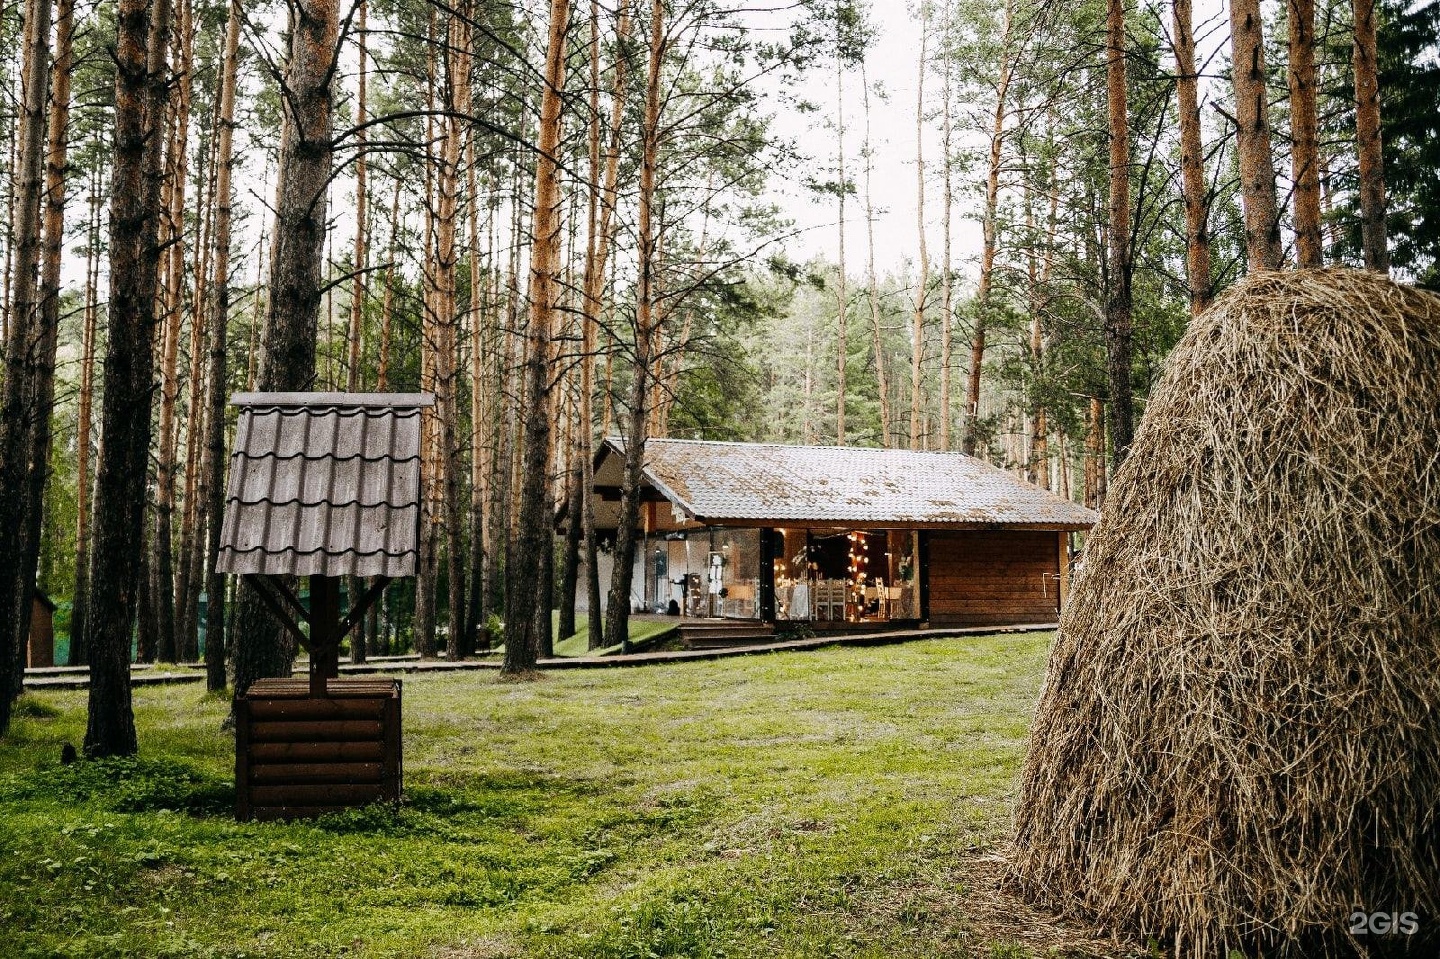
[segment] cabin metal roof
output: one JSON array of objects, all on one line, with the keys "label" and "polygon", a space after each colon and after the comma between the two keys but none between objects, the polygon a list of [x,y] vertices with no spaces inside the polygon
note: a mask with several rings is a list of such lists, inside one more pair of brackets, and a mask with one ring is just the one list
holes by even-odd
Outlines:
[{"label": "cabin metal roof", "polygon": [[417,568],[421,483],[421,413],[435,400],[428,394],[285,393],[237,393],[231,401],[240,408],[229,472],[217,572],[238,574],[412,577]]},{"label": "cabin metal roof", "polygon": [[[851,526],[934,528],[1016,528],[1070,530],[1090,528],[1098,521],[1098,514],[983,461],[961,453],[662,439],[651,439],[646,442],[643,476],[647,484],[671,503],[677,514],[706,525]],[[596,462],[596,490],[613,496],[619,484],[625,442],[610,437]]]}]

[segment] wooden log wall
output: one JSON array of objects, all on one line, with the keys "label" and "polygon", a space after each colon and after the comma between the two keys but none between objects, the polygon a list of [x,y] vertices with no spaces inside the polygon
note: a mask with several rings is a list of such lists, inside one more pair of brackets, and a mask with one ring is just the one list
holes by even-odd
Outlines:
[{"label": "wooden log wall", "polygon": [[1005,530],[999,531],[929,532],[928,566],[930,623],[935,626],[1007,625],[1052,622],[1059,618],[1061,551],[1064,534],[1051,531],[1026,531]]},{"label": "wooden log wall", "polygon": [[270,679],[257,681],[236,703],[236,751],[237,818],[266,820],[304,818],[376,802],[399,803],[402,775],[401,738],[401,683],[397,679],[329,679],[325,697],[312,696],[306,679]]}]

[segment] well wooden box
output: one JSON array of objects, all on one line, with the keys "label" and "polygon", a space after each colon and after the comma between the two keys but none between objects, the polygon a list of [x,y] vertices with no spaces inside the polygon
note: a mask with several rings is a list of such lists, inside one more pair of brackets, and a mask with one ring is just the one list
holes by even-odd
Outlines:
[{"label": "well wooden box", "polygon": [[377,802],[399,803],[402,779],[401,721],[401,682],[397,679],[328,679],[326,696],[312,696],[309,679],[261,679],[236,700],[236,815],[241,821],[303,818]]}]

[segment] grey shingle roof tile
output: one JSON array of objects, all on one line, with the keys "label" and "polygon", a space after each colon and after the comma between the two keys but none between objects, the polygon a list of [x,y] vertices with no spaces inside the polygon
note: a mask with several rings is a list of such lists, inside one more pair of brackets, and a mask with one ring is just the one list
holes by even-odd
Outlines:
[{"label": "grey shingle roof tile", "polygon": [[[1099,517],[1095,512],[1024,481],[977,458],[958,453],[661,439],[650,439],[646,445],[645,470],[647,478],[692,516],[706,522],[750,520],[772,522],[938,526],[1025,526],[1033,528],[1078,529],[1091,527]],[[623,452],[623,441],[613,438],[607,442],[618,452]]]},{"label": "grey shingle roof tile", "polygon": [[418,553],[421,409],[434,403],[430,394],[240,393],[232,401],[241,408],[232,455],[217,571],[237,574],[344,575],[400,577],[414,575]]}]

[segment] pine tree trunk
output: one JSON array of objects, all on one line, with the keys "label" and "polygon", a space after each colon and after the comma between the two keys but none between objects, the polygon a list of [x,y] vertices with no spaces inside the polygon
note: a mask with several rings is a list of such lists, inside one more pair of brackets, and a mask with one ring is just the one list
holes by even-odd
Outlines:
[{"label": "pine tree trunk", "polygon": [[1386,205],[1383,169],[1379,90],[1376,56],[1375,0],[1353,0],[1354,22],[1354,38],[1352,58],[1356,104],[1357,140],[1359,164],[1359,191],[1363,255],[1366,268],[1383,273],[1390,271],[1385,211]]},{"label": "pine tree trunk", "polygon": [[[469,569],[471,584],[466,597],[465,633],[461,647],[468,656],[477,653],[479,631],[486,620],[487,566],[489,549],[486,506],[492,445],[489,423],[491,405],[488,375],[489,358],[480,259],[479,212],[480,195],[477,183],[474,135],[467,137],[467,174],[470,283],[469,324],[471,343],[471,483],[469,511],[470,540]],[[472,85],[468,110],[472,115],[476,106]],[[487,248],[493,252],[493,239]]]},{"label": "pine tree trunk", "polygon": [[1132,320],[1129,185],[1130,161],[1125,54],[1125,0],[1107,0],[1107,94],[1109,125],[1109,252],[1105,334],[1108,373],[1112,446],[1111,454],[1116,465],[1124,461],[1133,434],[1133,417],[1131,375],[1132,347]]},{"label": "pine tree trunk", "polygon": [[1295,234],[1297,267],[1318,269],[1322,264],[1322,259],[1316,91],[1315,46],[1314,40],[1315,0],[1289,0],[1288,17],[1288,77],[1292,136],[1293,224]]},{"label": "pine tree trunk", "polygon": [[399,215],[402,180],[395,177],[390,216],[391,231],[385,267],[380,329],[380,340],[378,353],[377,390],[384,393],[389,387],[389,370],[391,358],[392,323],[394,296],[394,283],[398,240],[401,226]]},{"label": "pine tree trunk", "polygon": [[460,485],[461,465],[456,425],[459,420],[457,265],[458,191],[464,124],[459,115],[469,108],[470,39],[468,25],[468,4],[449,18],[447,69],[449,74],[446,131],[440,175],[440,211],[437,246],[439,345],[438,404],[443,410],[439,420],[443,505],[445,515],[449,627],[447,637],[447,657],[453,662],[463,658],[465,629],[463,522]]},{"label": "pine tree trunk", "polygon": [[103,162],[94,167],[90,183],[90,215],[87,233],[87,256],[80,380],[77,419],[77,467],[76,576],[72,610],[68,666],[84,665],[89,661],[84,646],[86,612],[88,604],[90,540],[91,477],[90,456],[93,432],[92,416],[95,378],[94,374],[98,310],[98,282],[101,173]]},{"label": "pine tree trunk", "polygon": [[[34,573],[41,543],[45,485],[50,475],[49,464],[55,392],[55,364],[61,318],[61,274],[64,248],[67,157],[73,59],[74,0],[60,0],[56,12],[55,52],[51,71],[51,99],[48,126],[42,254],[39,309],[40,333],[34,377],[30,460],[32,464],[26,508],[30,525],[26,532],[23,574],[31,588],[21,594],[22,609],[28,609],[33,597]],[[22,644],[28,640],[28,628],[17,637]]]},{"label": "pine tree trunk", "polygon": [[[943,250],[942,254],[940,396],[938,449],[945,451],[950,450],[952,407],[951,395],[952,379],[953,272],[952,243],[953,171],[951,116],[952,84],[952,58],[949,50],[942,49],[943,62],[942,97],[942,222]],[[951,42],[950,10],[947,6],[943,31],[944,45],[947,49]]]},{"label": "pine tree trunk", "polygon": [[643,116],[637,228],[638,264],[634,363],[624,465],[612,580],[608,599],[605,634],[612,646],[618,641],[627,652],[636,542],[642,531],[641,516],[642,472],[645,452],[646,400],[649,381],[653,373],[654,301],[657,243],[654,216],[659,140],[661,70],[664,56],[664,6],[662,0],[652,0],[645,106]]},{"label": "pine tree trunk", "polygon": [[551,438],[550,404],[551,344],[563,290],[559,281],[562,231],[560,174],[558,160],[561,135],[565,61],[565,43],[570,0],[551,0],[544,86],[542,90],[537,145],[529,292],[530,313],[523,381],[524,411],[524,439],[520,449],[522,482],[514,548],[506,572],[507,585],[504,671],[512,674],[533,670],[538,652],[535,612],[543,574],[544,552],[550,545],[551,520],[545,505],[549,502]]},{"label": "pine tree trunk", "polygon": [[1011,4],[1007,1],[1004,9],[1001,45],[1006,51],[996,89],[996,107],[990,136],[984,206],[982,212],[982,250],[976,298],[976,312],[970,352],[962,449],[966,454],[974,455],[978,446],[979,403],[998,238],[999,187],[1003,146],[1007,133],[1005,126],[1008,93],[1014,74],[1014,63],[1008,49],[1012,37]]},{"label": "pine tree trunk", "polygon": [[1087,425],[1084,464],[1084,506],[1093,509],[1099,509],[1102,504],[1101,487],[1101,477],[1104,471],[1104,455],[1103,426],[1104,418],[1102,401],[1097,397],[1090,397],[1085,420]]},{"label": "pine tree trunk", "polygon": [[[331,85],[338,40],[338,0],[310,0],[302,10],[292,5],[290,19],[290,49],[283,79],[281,142],[264,341],[256,378],[261,391],[302,391],[310,388],[315,378],[317,329],[322,289],[322,257],[326,231],[328,185],[332,172]],[[278,623],[248,586],[243,586],[234,633],[236,695],[244,693],[257,678],[289,675],[294,654]]]},{"label": "pine tree trunk", "polygon": [[845,246],[846,216],[846,175],[844,137],[845,131],[844,104],[844,56],[837,49],[836,64],[837,94],[837,160],[839,199],[837,301],[837,389],[836,412],[836,444],[842,447],[846,445],[846,377],[848,361],[848,346],[847,310],[848,305]]},{"label": "pine tree trunk", "polygon": [[176,483],[178,371],[179,344],[183,322],[184,230],[187,177],[187,150],[192,72],[190,68],[191,25],[188,0],[179,0],[176,12],[179,55],[176,80],[169,104],[172,125],[166,167],[167,215],[162,225],[162,239],[167,245],[164,255],[162,370],[155,492],[156,524],[154,570],[158,592],[155,598],[160,633],[159,660],[173,663],[178,654],[173,523]]},{"label": "pine tree trunk", "polygon": [[[367,154],[368,132],[365,126],[367,119],[367,72],[368,0],[359,0],[355,13],[355,34],[357,46],[357,106],[356,110],[355,207],[356,226],[353,243],[351,266],[354,274],[350,294],[350,312],[347,333],[347,390],[353,393],[360,390],[364,332],[364,315],[368,289],[367,237],[369,226],[367,215]],[[357,627],[349,636],[351,663],[362,664],[367,660],[366,630]],[[365,588],[361,577],[347,577],[347,593],[352,605]]]},{"label": "pine tree trunk", "polygon": [[[360,389],[361,360],[363,352],[363,327],[364,309],[367,296],[367,159],[367,77],[366,70],[368,26],[367,22],[368,0],[359,0],[356,10],[357,73],[356,146],[355,173],[356,178],[355,201],[356,226],[353,243],[352,268],[354,275],[351,286],[350,313],[347,340],[348,351],[347,390],[354,393]],[[364,662],[362,651],[358,661]]]},{"label": "pine tree trunk", "polygon": [[924,93],[928,31],[925,12],[922,7],[921,38],[916,103],[916,133],[918,264],[919,272],[912,329],[910,431],[910,449],[917,450],[922,449],[922,427],[921,388],[925,313],[928,299],[929,265],[926,240],[925,205],[925,168],[923,147]]},{"label": "pine tree trunk", "polygon": [[875,260],[874,216],[872,184],[872,171],[873,167],[870,128],[870,99],[867,73],[862,59],[861,74],[865,123],[865,212],[867,228],[867,291],[871,315],[872,351],[876,372],[882,447],[888,448],[892,446],[890,399],[887,378],[880,307],[880,298]]},{"label": "pine tree trunk", "polygon": [[30,544],[30,530],[38,527],[39,501],[33,497],[34,477],[48,474],[48,456],[34,461],[37,434],[49,435],[48,412],[43,398],[47,349],[53,391],[54,334],[46,330],[37,279],[42,243],[41,201],[45,171],[45,108],[49,74],[48,63],[51,6],[49,0],[27,0],[25,15],[22,112],[16,132],[20,143],[12,190],[19,198],[12,223],[15,250],[14,275],[0,415],[0,736],[8,730],[11,702],[23,683],[23,670],[38,543]]},{"label": "pine tree trunk", "polygon": [[[1187,277],[1191,312],[1196,317],[1208,307],[1212,297],[1210,242],[1208,228],[1208,206],[1198,94],[1198,77],[1195,58],[1195,44],[1190,0],[1173,0],[1173,26],[1174,52],[1177,63],[1177,106],[1180,124],[1182,188],[1185,212]],[[1297,0],[1308,4],[1314,0]]]},{"label": "pine tree trunk", "polygon": [[229,277],[232,208],[233,142],[240,24],[243,16],[242,0],[230,0],[221,65],[221,89],[217,110],[215,210],[209,330],[206,439],[201,466],[200,498],[205,512],[204,528],[208,533],[205,568],[207,602],[205,663],[207,690],[214,692],[226,689],[225,576],[216,571],[224,504],[225,420],[228,320],[230,298]]},{"label": "pine tree trunk", "polygon": [[85,751],[91,756],[134,754],[137,744],[130,693],[131,634],[137,614],[137,556],[144,567],[144,509],[149,447],[157,278],[161,252],[158,242],[161,168],[160,154],[170,10],[168,0],[119,0],[117,16],[114,161],[111,186],[109,326],[105,360],[100,453],[97,467],[92,568],[85,645],[91,659]]},{"label": "pine tree trunk", "polygon": [[[426,131],[424,141],[424,238],[421,262],[422,292],[420,332],[420,384],[423,391],[436,393],[436,237],[435,154],[437,109],[436,94],[441,82],[437,60],[437,50],[441,45],[436,34],[436,9],[429,9],[427,33]],[[422,468],[421,527],[415,592],[414,649],[424,660],[437,656],[437,577],[439,557],[438,516],[440,472],[437,468],[436,421],[441,412],[433,406],[422,412],[421,464]]]},{"label": "pine tree trunk", "polygon": [[[1246,235],[1248,269],[1252,271],[1280,268],[1283,257],[1276,200],[1276,181],[1269,124],[1262,22],[1259,0],[1231,0],[1230,7],[1233,77],[1236,104],[1237,152]],[[1118,448],[1121,436],[1112,436]]]},{"label": "pine tree trunk", "polygon": [[[198,635],[198,605],[204,577],[204,496],[200,489],[202,452],[207,426],[208,405],[205,401],[205,376],[207,365],[202,359],[206,352],[210,261],[215,210],[215,155],[212,145],[216,138],[217,113],[212,111],[210,117],[211,128],[199,149],[200,172],[196,185],[200,209],[204,211],[196,244],[192,246],[191,269],[194,280],[191,308],[190,361],[187,389],[190,414],[185,425],[186,453],[179,557],[180,567],[176,585],[177,651],[180,660],[187,663],[199,660]],[[215,102],[220,98],[217,87]]]},{"label": "pine tree trunk", "polygon": [[[615,58],[613,73],[608,144],[604,152],[603,187],[598,173],[601,163],[598,97],[592,99],[590,222],[592,226],[584,282],[584,316],[585,356],[582,368],[582,427],[581,434],[582,508],[588,607],[588,646],[591,651],[605,646],[605,618],[602,603],[593,495],[589,494],[593,486],[593,409],[595,361],[605,289],[606,270],[614,231],[613,215],[618,203],[617,185],[621,130],[626,86],[627,61],[623,53]],[[617,18],[617,45],[623,47],[630,39],[631,18],[630,0],[620,0]],[[599,48],[598,27],[592,37],[593,85],[598,90],[598,62]],[[606,422],[601,435],[608,431],[609,359],[608,352],[605,399]],[[599,7],[592,1],[592,17]]]}]

